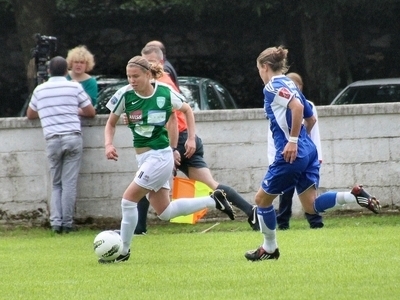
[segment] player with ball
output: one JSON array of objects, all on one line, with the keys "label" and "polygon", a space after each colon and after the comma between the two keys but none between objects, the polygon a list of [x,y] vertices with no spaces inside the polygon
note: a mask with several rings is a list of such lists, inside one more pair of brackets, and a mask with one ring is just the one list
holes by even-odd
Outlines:
[{"label": "player with ball", "polygon": [[[167,132],[165,126],[167,122],[177,122],[171,110],[178,110],[184,113],[187,121],[188,129],[188,138],[185,145],[186,151],[185,156],[190,157],[196,149],[195,136],[195,124],[193,112],[185,100],[184,96],[172,90],[169,86],[154,80],[162,75],[162,67],[158,65],[151,65],[144,57],[136,56],[128,61],[126,72],[129,84],[118,90],[106,105],[111,110],[105,129],[105,152],[107,159],[116,161],[118,157],[117,151],[113,144],[113,140],[116,130],[116,125],[122,113],[126,113],[128,120],[128,126],[131,130],[133,135],[133,144],[138,165],[138,170],[133,180],[126,189],[121,199],[122,217],[120,232],[122,243],[122,248],[120,253],[116,258],[110,252],[97,250],[100,256],[99,263],[113,263],[127,261],[130,256],[130,247],[138,219],[137,202],[143,197],[147,195],[149,201],[161,220],[167,221],[174,217],[190,214],[205,208],[216,208],[227,214],[232,221],[235,217],[232,207],[223,190],[217,189],[210,196],[204,197],[178,199],[170,203],[169,192],[169,182],[174,166],[174,161],[172,149],[169,145],[169,137],[177,140],[177,136],[172,136],[175,132]],[[94,248],[102,246],[99,241]]]}]

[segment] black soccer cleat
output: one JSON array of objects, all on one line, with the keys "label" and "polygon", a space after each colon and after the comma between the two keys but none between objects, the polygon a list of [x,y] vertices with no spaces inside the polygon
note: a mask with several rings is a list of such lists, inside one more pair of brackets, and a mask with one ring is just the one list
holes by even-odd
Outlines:
[{"label": "black soccer cleat", "polygon": [[214,200],[216,204],[216,208],[221,211],[227,214],[231,220],[235,220],[235,214],[233,210],[233,208],[231,204],[227,199],[226,197],[226,193],[221,189],[215,189],[210,195]]},{"label": "black soccer cleat", "polygon": [[251,215],[248,218],[248,222],[253,230],[255,231],[259,231],[260,230],[260,226],[257,213],[257,206],[253,206]]},{"label": "black soccer cleat", "polygon": [[280,254],[279,250],[277,247],[273,253],[268,253],[261,245],[260,247],[254,250],[247,251],[245,254],[245,257],[247,260],[255,262],[255,261],[268,260],[274,259],[276,260],[279,258]]},{"label": "black soccer cleat", "polygon": [[381,206],[379,200],[376,199],[376,197],[370,195],[364,190],[362,185],[355,185],[351,191],[351,193],[355,196],[356,200],[359,205],[368,209],[377,214],[380,212]]},{"label": "black soccer cleat", "polygon": [[118,257],[113,260],[105,260],[101,258],[98,261],[98,263],[102,264],[117,263],[124,262],[128,260],[129,260],[130,256],[130,249],[127,254],[123,255],[124,254],[119,255]]}]

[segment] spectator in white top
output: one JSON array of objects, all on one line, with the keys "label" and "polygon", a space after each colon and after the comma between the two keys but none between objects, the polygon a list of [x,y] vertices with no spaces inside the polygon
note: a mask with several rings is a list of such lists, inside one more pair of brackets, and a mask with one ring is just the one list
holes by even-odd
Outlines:
[{"label": "spectator in white top", "polygon": [[[278,228],[282,230],[286,230],[290,228],[289,223],[290,219],[292,215],[292,207],[293,201],[294,189],[279,196],[279,208],[277,214],[277,220]],[[322,154],[319,129],[318,121],[313,127],[310,133],[310,136],[315,145],[317,149],[319,162],[322,163]],[[309,224],[311,229],[321,228],[324,226],[321,214],[312,214],[305,213],[305,217]],[[268,159],[270,164],[274,161],[275,153],[274,141],[272,137],[272,133],[269,129],[268,136]],[[303,83],[302,79],[300,75],[296,73],[289,73],[285,75],[290,78],[296,85],[302,93],[303,87]],[[318,120],[317,111],[315,105],[311,101],[307,101],[311,104],[313,111],[314,115]]]},{"label": "spectator in white top", "polygon": [[48,81],[36,87],[32,95],[27,112],[27,119],[34,119],[40,118],[40,120],[46,142],[46,152],[50,168],[52,183],[52,189],[50,207],[50,222],[52,231],[59,234],[63,232],[68,233],[73,230],[73,217],[77,191],[77,183],[83,151],[80,116],[93,118],[96,114],[90,98],[81,85],[77,82],[68,81],[65,76],[67,75],[67,62],[63,57],[57,56],[50,60],[49,67],[50,77]]}]

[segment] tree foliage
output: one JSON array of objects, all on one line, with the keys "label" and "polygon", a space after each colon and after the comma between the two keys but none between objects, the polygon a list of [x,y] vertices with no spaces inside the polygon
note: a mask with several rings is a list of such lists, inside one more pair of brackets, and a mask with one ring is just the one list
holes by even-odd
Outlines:
[{"label": "tree foliage", "polygon": [[260,15],[263,10],[267,10],[279,6],[280,1],[276,0],[263,1],[257,0],[253,1],[233,0],[218,0],[220,1],[212,0],[113,0],[89,0],[85,1],[73,0],[56,0],[58,11],[62,11],[67,14],[75,15],[82,14],[101,15],[118,11],[143,12],[147,11],[160,10],[168,11],[172,9],[179,9],[193,12],[198,16],[207,11],[219,11],[227,8],[228,7],[235,7],[239,10],[250,10]]},{"label": "tree foliage", "polygon": [[[10,27],[14,35],[10,40],[19,42],[19,50],[23,57],[18,68],[25,69],[30,59],[30,50],[34,44],[33,34],[37,32],[47,35],[61,35],[60,44],[63,48],[63,55],[67,47],[89,41],[96,45],[96,57],[111,63],[103,69],[111,73],[121,60],[121,44],[138,47],[150,36],[162,36],[167,30],[158,33],[155,28],[149,29],[155,20],[169,20],[161,26],[173,27],[175,22],[184,27],[186,22],[200,27],[207,23],[207,34],[200,37],[204,48],[210,47],[211,57],[208,61],[219,61],[215,65],[210,63],[207,67],[237,83],[241,75],[236,71],[234,76],[230,75],[232,64],[238,64],[237,70],[248,64],[252,64],[256,55],[252,51],[260,45],[260,53],[266,47],[281,44],[289,47],[289,62],[294,61],[295,71],[300,71],[305,81],[306,94],[317,104],[327,104],[338,91],[348,83],[354,80],[376,75],[378,70],[383,73],[388,64],[382,64],[383,58],[391,58],[394,64],[400,60],[392,46],[400,43],[398,19],[400,12],[400,0],[336,0],[328,1],[302,0],[254,0],[250,1],[236,0],[84,0],[0,0],[0,16],[3,22],[9,25],[0,29],[4,36],[10,35]],[[224,45],[231,40],[236,40],[234,44],[225,46],[233,48],[243,56],[238,58],[219,53],[225,49],[222,44],[215,47],[208,45],[208,35],[219,34],[218,38]],[[382,44],[382,28],[389,37],[384,48]],[[204,57],[198,61],[186,65],[194,68],[199,67],[203,62]],[[22,81],[20,77],[9,82],[11,87]],[[248,91],[236,89],[237,94],[244,97]],[[183,31],[180,36],[184,40],[190,40]],[[257,20],[257,26],[249,27],[253,20]],[[134,23],[139,16],[142,24]],[[3,87],[6,80],[0,77]],[[146,21],[150,22],[146,29]],[[102,28],[96,31],[92,28]],[[241,76],[248,77],[248,73]]]}]

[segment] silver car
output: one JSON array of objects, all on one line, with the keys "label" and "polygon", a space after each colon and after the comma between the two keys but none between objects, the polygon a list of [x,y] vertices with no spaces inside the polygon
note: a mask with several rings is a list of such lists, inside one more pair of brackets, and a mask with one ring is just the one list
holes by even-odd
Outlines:
[{"label": "silver car", "polygon": [[352,83],[342,90],[334,99],[330,105],[362,104],[375,103],[400,102],[400,78],[385,78],[383,79],[378,79],[358,81]]}]

